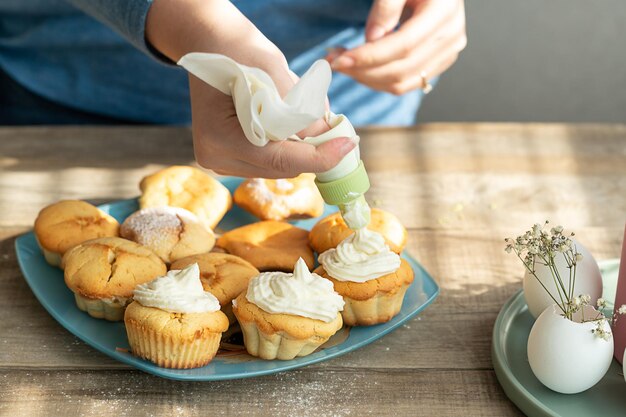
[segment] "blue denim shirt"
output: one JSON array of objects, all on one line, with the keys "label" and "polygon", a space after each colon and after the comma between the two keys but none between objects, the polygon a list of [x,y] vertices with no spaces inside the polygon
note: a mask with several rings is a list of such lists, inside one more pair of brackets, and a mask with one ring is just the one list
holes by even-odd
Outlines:
[{"label": "blue denim shirt", "polygon": [[[146,44],[144,37],[145,19],[152,0],[1,0],[0,5],[0,68],[27,89],[52,101],[84,111],[146,123],[171,124],[188,124],[191,118],[187,77],[184,70],[160,60]],[[364,26],[372,0],[240,0],[233,2],[264,34],[282,50],[294,71],[301,75],[315,60],[323,57],[328,47],[340,46],[351,47],[363,42]],[[328,94],[333,112],[346,114],[355,125],[412,125],[421,99],[421,92],[413,92],[400,97],[374,91],[341,74],[335,74]]]}]

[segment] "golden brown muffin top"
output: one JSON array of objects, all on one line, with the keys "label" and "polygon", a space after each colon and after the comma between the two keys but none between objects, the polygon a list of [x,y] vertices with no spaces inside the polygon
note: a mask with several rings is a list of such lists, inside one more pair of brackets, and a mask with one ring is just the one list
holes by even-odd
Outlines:
[{"label": "golden brown muffin top", "polygon": [[65,283],[72,291],[88,298],[131,297],[134,289],[138,285],[152,280],[167,273],[167,268],[163,261],[149,249],[129,240],[115,237],[108,237],[91,240],[74,247],[64,255],[63,260]]},{"label": "golden brown muffin top", "polygon": [[86,202],[78,200],[63,200],[43,208],[35,221],[34,230],[38,241],[43,248],[61,255],[74,246],[85,241],[102,237],[119,236],[119,224],[115,219],[98,208]]},{"label": "golden brown muffin top", "polygon": [[214,247],[215,239],[213,232],[203,226],[194,214],[184,209],[176,207],[151,207],[133,213],[122,223],[119,234],[124,238],[131,240],[149,248],[159,256],[164,262],[169,263],[186,256],[210,251]]},{"label": "golden brown muffin top", "polygon": [[[322,253],[329,249],[337,247],[338,244],[349,236],[354,233],[345,223],[339,212],[330,215],[320,220],[311,230],[309,236],[309,241],[312,248],[318,253]],[[376,208],[371,208],[371,220],[368,229],[382,234],[391,250],[396,253],[400,254],[406,245],[408,235],[407,231],[396,216],[386,211]]]},{"label": "golden brown muffin top", "polygon": [[163,336],[169,336],[176,340],[193,340],[203,338],[204,333],[222,333],[227,330],[229,326],[229,322],[225,314],[219,310],[214,312],[192,313],[173,313],[157,308],[144,306],[137,301],[133,301],[126,309],[124,318],[125,323],[132,322],[139,326],[154,330]]},{"label": "golden brown muffin top", "polygon": [[234,229],[222,235],[217,241],[217,245],[230,253],[245,259],[261,271],[286,271],[291,272],[298,258],[302,257],[310,270],[314,265],[314,258],[312,249],[308,246],[308,231],[284,222],[269,220],[250,224]]},{"label": "golden brown muffin top", "polygon": [[211,176],[197,168],[189,166],[171,166],[146,177],[141,180],[140,187],[142,194],[139,200],[140,208],[167,206],[180,207],[188,210],[196,215],[207,228],[213,230],[232,205],[232,198],[227,188]]},{"label": "golden brown muffin top", "polygon": [[373,297],[378,293],[394,293],[404,286],[410,284],[414,278],[414,273],[410,265],[405,259],[401,259],[401,263],[399,269],[394,272],[375,279],[360,283],[361,282],[341,281],[335,279],[328,274],[321,265],[315,269],[315,273],[329,280],[333,283],[335,291],[341,295],[359,301],[367,300]]},{"label": "golden brown muffin top", "polygon": [[243,181],[234,192],[234,199],[235,203],[257,217],[263,220],[280,220],[319,217],[324,212],[324,202],[314,182],[315,174],[304,173],[294,178],[284,179],[274,179],[252,178]]},{"label": "golden brown muffin top", "polygon": [[343,323],[341,313],[338,313],[336,318],[329,323],[319,320],[306,317],[288,314],[272,313],[266,312],[246,299],[246,290],[236,298],[236,302],[233,306],[233,311],[239,322],[248,323],[254,322],[263,333],[272,334],[283,332],[293,339],[304,339],[315,337],[328,338],[334,334],[342,327]]},{"label": "golden brown muffin top", "polygon": [[198,264],[200,271],[200,277],[204,290],[212,293],[219,301],[222,306],[229,303],[247,288],[250,279],[259,274],[259,271],[249,262],[237,256],[229,254],[213,252],[189,256],[178,260],[171,265],[170,270],[180,270],[194,263]]}]

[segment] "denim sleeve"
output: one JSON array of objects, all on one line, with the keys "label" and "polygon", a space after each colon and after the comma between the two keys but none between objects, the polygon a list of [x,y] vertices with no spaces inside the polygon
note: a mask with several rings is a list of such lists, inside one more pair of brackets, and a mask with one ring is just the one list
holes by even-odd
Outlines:
[{"label": "denim sleeve", "polygon": [[162,62],[168,63],[172,63],[169,59],[160,53],[148,43],[145,37],[145,27],[147,14],[152,4],[153,0],[65,0],[84,12],[110,27],[125,38],[138,49]]}]

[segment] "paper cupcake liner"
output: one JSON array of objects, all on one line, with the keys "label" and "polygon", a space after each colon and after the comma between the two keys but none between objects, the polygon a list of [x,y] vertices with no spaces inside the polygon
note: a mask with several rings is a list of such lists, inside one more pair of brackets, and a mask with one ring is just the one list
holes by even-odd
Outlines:
[{"label": "paper cupcake liner", "polygon": [[393,293],[379,293],[367,300],[355,300],[348,297],[344,296],[345,305],[341,313],[345,325],[354,326],[372,325],[386,322],[390,320],[400,312],[404,297],[409,285],[405,285],[397,291]]},{"label": "paper cupcake liner", "polygon": [[61,268],[61,262],[62,256],[57,253],[49,251],[45,249],[42,249],[44,256],[45,259],[50,265]]},{"label": "paper cupcake liner", "polygon": [[37,243],[39,247],[42,251],[45,259],[47,263],[53,266],[61,268],[62,259],[61,255],[55,252],[50,251],[44,248],[39,241],[40,240],[36,238]]},{"label": "paper cupcake liner", "polygon": [[221,310],[227,317],[229,321],[229,325],[231,325],[235,323],[236,322],[236,318],[233,312],[232,306],[232,302],[227,302],[225,305],[221,306]]},{"label": "paper cupcake liner", "polygon": [[202,337],[191,340],[184,340],[167,336],[148,328],[132,320],[127,320],[125,324],[129,343],[132,353],[137,356],[151,361],[160,367],[182,369],[202,367],[209,363],[215,356],[219,347],[222,334],[205,332]]},{"label": "paper cupcake liner", "polygon": [[[79,309],[86,312],[92,317],[100,319],[105,319],[111,321],[119,321],[123,320],[125,310],[127,303],[123,304],[109,302],[97,299],[92,299],[84,297],[79,294],[75,293],[75,300]],[[132,301],[130,298],[128,301]]]},{"label": "paper cupcake liner", "polygon": [[328,340],[328,338],[319,337],[303,339],[293,339],[282,333],[267,334],[261,331],[254,322],[244,323],[239,322],[243,334],[245,347],[250,355],[269,360],[279,359],[280,360],[290,360],[299,357],[308,355]]}]

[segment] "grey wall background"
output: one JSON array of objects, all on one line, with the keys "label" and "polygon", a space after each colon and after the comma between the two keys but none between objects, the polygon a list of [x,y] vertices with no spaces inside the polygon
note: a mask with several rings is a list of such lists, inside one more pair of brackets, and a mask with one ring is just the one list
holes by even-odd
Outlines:
[{"label": "grey wall background", "polygon": [[468,45],[453,68],[442,77],[437,87],[424,102],[418,118],[420,122],[437,121],[507,121],[626,122],[626,0],[466,0]]}]

